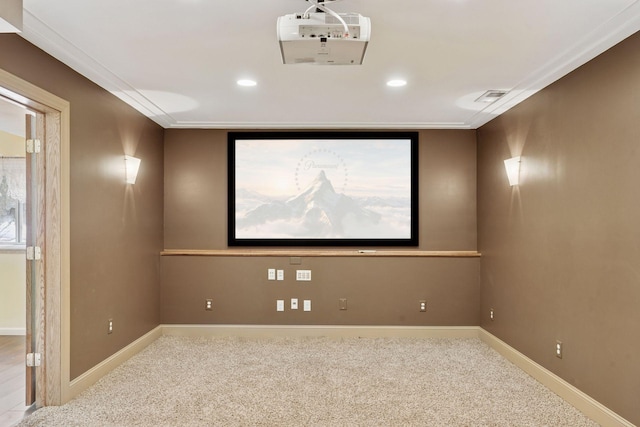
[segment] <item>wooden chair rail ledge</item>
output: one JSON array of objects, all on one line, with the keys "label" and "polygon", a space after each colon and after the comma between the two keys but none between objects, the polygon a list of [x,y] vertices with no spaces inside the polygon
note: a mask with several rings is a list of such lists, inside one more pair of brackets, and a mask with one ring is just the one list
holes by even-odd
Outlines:
[{"label": "wooden chair rail ledge", "polygon": [[238,249],[206,250],[200,249],[166,249],[161,252],[161,256],[208,256],[212,257],[229,256],[268,257],[284,256],[311,257],[468,257],[480,257],[481,253],[474,251],[435,251],[413,250],[342,250],[304,249],[278,250]]}]

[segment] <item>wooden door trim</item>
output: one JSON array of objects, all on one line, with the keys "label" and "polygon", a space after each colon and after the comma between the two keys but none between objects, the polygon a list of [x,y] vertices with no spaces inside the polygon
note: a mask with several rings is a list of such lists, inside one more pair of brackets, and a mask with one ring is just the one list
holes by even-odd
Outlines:
[{"label": "wooden door trim", "polygon": [[44,113],[45,117],[45,155],[46,205],[44,221],[46,230],[45,235],[45,261],[43,270],[46,286],[42,311],[38,320],[43,326],[43,362],[38,375],[42,377],[44,384],[36,389],[36,403],[40,406],[59,405],[69,401],[70,371],[70,185],[69,181],[70,127],[70,106],[69,102],[13,75],[0,68],[0,94]]}]

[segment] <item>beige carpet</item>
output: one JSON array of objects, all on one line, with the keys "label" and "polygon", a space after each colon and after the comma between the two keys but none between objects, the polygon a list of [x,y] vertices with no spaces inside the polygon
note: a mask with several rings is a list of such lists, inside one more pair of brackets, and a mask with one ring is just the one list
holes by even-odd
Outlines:
[{"label": "beige carpet", "polygon": [[595,426],[596,424],[477,339],[276,338],[272,339],[222,338],[189,338],[165,336],[105,377],[89,390],[64,406],[39,409],[19,426],[352,426]]}]

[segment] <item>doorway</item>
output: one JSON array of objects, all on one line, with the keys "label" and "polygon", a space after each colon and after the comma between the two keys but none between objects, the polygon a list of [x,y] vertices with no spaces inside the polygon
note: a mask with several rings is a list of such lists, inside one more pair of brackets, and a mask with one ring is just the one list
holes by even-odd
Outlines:
[{"label": "doorway", "polygon": [[26,318],[32,316],[27,311],[27,289],[30,289],[26,273],[27,214],[30,207],[27,201],[27,168],[25,150],[26,132],[26,123],[25,114],[35,114],[24,106],[0,96],[0,275],[1,279],[0,284],[0,425],[10,424],[21,419],[27,408],[33,402],[31,393],[27,397],[25,359],[27,334]]},{"label": "doorway", "polygon": [[[0,96],[39,112],[34,123],[40,139],[41,152],[34,163],[28,161],[37,176],[37,187],[34,194],[37,199],[38,213],[27,218],[37,222],[38,226],[31,229],[38,232],[33,237],[34,245],[39,247],[41,251],[34,250],[38,268],[34,271],[27,268],[36,279],[32,293],[35,297],[32,324],[42,326],[34,329],[33,340],[24,340],[33,343],[33,349],[28,351],[40,354],[41,363],[32,370],[35,374],[35,401],[37,407],[62,404],[70,399],[69,362],[69,272],[70,268],[69,249],[69,116],[70,106],[68,102],[5,71],[0,68]],[[27,334],[30,328],[27,317]]]}]

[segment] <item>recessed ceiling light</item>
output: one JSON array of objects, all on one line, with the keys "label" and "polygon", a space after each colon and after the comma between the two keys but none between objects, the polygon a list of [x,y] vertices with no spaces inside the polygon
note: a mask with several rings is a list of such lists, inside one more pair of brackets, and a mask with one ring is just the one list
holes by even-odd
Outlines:
[{"label": "recessed ceiling light", "polygon": [[237,84],[240,86],[249,87],[256,86],[257,84],[257,82],[253,80],[245,79],[241,79],[237,81]]},{"label": "recessed ceiling light", "polygon": [[401,87],[406,85],[407,83],[407,81],[406,80],[398,79],[395,79],[387,81],[387,86],[392,87]]}]

